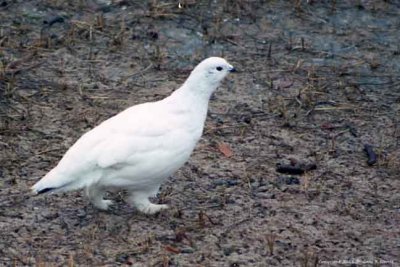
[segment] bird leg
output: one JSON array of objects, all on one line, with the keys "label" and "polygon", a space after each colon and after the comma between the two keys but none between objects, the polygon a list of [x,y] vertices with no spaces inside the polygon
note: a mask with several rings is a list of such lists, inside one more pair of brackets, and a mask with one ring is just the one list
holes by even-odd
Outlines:
[{"label": "bird leg", "polygon": [[146,214],[154,214],[168,208],[168,205],[162,204],[154,204],[149,201],[149,197],[153,195],[154,193],[155,192],[151,192],[147,194],[142,192],[131,192],[129,197],[128,200],[130,204],[131,204],[135,207],[140,211]]},{"label": "bird leg", "polygon": [[106,200],[104,199],[105,191],[96,186],[89,186],[91,187],[86,187],[86,189],[85,191],[86,195],[89,199],[92,204],[99,209],[103,210],[107,210],[109,207],[113,202],[110,200]]}]

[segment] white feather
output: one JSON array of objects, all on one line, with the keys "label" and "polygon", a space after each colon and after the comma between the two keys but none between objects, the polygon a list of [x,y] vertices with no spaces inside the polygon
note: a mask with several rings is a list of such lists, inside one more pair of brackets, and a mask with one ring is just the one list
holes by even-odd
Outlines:
[{"label": "white feather", "polygon": [[166,207],[166,205],[156,205],[149,202],[148,197],[155,194],[162,182],[170,176],[188,160],[196,144],[201,136],[207,112],[209,98],[220,82],[233,68],[223,58],[207,58],[197,66],[183,85],[168,97],[160,101],[141,104],[131,107],[102,123],[82,136],[66,153],[56,167],[32,187],[33,192],[38,193],[46,191],[68,191],[86,188],[86,194],[94,205],[102,209],[108,209],[110,201],[103,200],[104,190],[117,189],[127,189],[131,194],[129,201],[140,210],[147,213],[154,213]]}]

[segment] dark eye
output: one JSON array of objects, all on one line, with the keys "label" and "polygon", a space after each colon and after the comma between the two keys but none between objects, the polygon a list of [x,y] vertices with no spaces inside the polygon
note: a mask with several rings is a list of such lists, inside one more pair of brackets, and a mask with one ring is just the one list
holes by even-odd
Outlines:
[{"label": "dark eye", "polygon": [[221,71],[223,68],[219,66],[217,67],[216,68],[217,71]]}]

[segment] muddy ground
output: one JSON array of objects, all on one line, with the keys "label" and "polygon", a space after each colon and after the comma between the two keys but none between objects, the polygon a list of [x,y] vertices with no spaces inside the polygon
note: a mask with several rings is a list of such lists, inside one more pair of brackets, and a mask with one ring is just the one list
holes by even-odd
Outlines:
[{"label": "muddy ground", "polygon": [[[400,5],[398,1],[181,1],[148,1],[65,1],[51,0],[18,1],[5,0],[0,3],[0,266],[336,266],[400,266],[400,146],[400,44]],[[172,208],[155,216],[141,215],[123,201],[124,193],[108,195],[119,202],[111,212],[101,212],[91,206],[81,192],[32,197],[28,188],[57,163],[68,148],[85,132],[107,118],[134,104],[161,99],[178,87],[197,63],[208,56],[223,56],[240,71],[221,84],[211,102],[204,135],[189,162],[165,184],[155,202],[168,203]],[[278,173],[277,164],[316,164],[302,175]],[[365,144],[372,145],[378,161],[370,166],[363,148]]]}]

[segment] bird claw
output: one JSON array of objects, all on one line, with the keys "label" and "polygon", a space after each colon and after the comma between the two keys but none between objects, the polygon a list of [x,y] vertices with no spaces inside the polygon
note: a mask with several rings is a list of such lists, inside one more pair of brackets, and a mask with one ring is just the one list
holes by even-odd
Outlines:
[{"label": "bird claw", "polygon": [[108,210],[113,203],[113,201],[111,200],[103,200],[105,199],[98,201],[92,204],[96,207],[101,210]]},{"label": "bird claw", "polygon": [[136,206],[138,210],[146,214],[147,214],[151,215],[159,212],[163,210],[168,209],[168,205],[162,204],[162,205],[150,203],[151,204],[145,205],[147,206],[140,205]]}]

